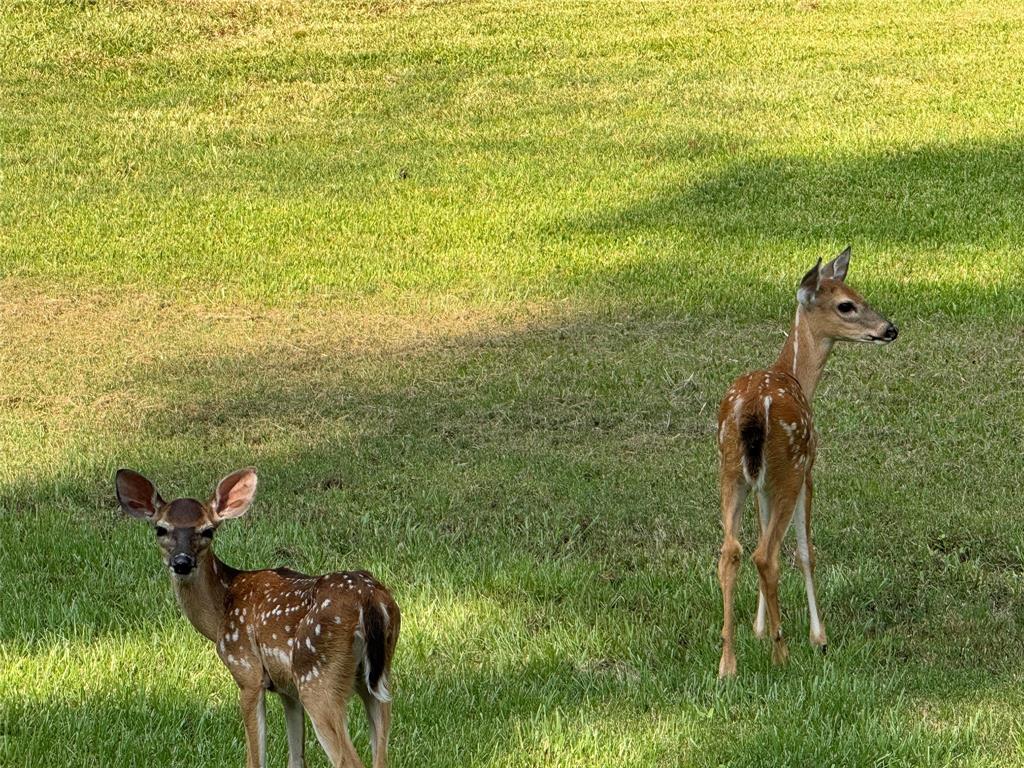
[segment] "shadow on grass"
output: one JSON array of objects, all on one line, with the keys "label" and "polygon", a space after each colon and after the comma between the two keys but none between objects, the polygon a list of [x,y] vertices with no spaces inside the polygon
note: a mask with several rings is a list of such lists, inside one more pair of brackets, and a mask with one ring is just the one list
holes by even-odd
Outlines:
[{"label": "shadow on grass", "polygon": [[[116,465],[134,465],[155,479],[167,495],[203,494],[229,469],[254,462],[264,477],[258,504],[251,516],[219,533],[218,552],[235,566],[253,568],[284,562],[311,572],[368,566],[393,586],[406,615],[399,655],[399,721],[409,750],[395,764],[415,764],[416,744],[499,743],[509,718],[528,720],[541,704],[564,709],[627,705],[636,713],[681,700],[689,720],[721,699],[710,676],[716,665],[719,598],[713,573],[719,538],[714,476],[713,416],[716,399],[732,375],[771,355],[776,345],[765,326],[711,327],[692,319],[593,317],[496,334],[477,334],[389,353],[341,354],[328,344],[299,348],[285,340],[255,352],[191,354],[149,363],[124,385],[140,404],[127,429],[111,424],[100,447],[77,463],[4,492],[3,507],[23,511],[4,531],[9,595],[43,595],[40,601],[5,601],[2,641],[13,654],[45,646],[55,638],[145,633],[176,617],[164,574],[146,528],[118,518],[109,485]],[[862,435],[881,428],[902,408],[956,409],[968,393],[891,388],[872,379],[860,384],[846,353],[847,415],[830,436],[853,458],[836,482],[846,494],[820,493],[825,612],[839,661],[832,683],[806,682],[819,668],[801,640],[807,631],[798,579],[788,577],[783,598],[797,669],[767,673],[767,648],[742,639],[743,673],[768,684],[798,719],[814,716],[813,694],[859,702],[864,718],[903,718],[907,706],[893,680],[909,680],[913,694],[931,701],[962,697],[997,683],[1018,664],[1020,598],[983,558],[936,559],[919,540],[934,520],[953,521],[944,475],[942,447],[925,442],[920,422],[902,424],[895,436],[922,446],[906,470],[922,479],[921,493],[888,519],[886,505],[903,494],[902,478],[881,476]],[[992,618],[954,607],[990,599],[1000,602],[999,630],[1012,633],[1014,642],[992,643]],[[1003,368],[974,360],[970,387],[985,392],[1006,375]],[[885,526],[864,527],[858,499],[876,501]],[[752,616],[755,593],[749,568],[745,568],[740,614]],[[932,360],[949,343],[935,339],[916,350]],[[892,379],[900,360],[880,358],[874,364]],[[928,668],[942,665],[957,671],[937,680]],[[759,701],[757,682],[740,703]],[[956,666],[980,658],[974,670]],[[867,627],[870,611],[882,619]]]},{"label": "shadow on grass", "polygon": [[[706,310],[713,313],[716,307],[763,306],[765,295],[773,295],[777,275],[760,273],[761,253],[800,250],[804,261],[817,255],[827,257],[848,243],[854,243],[855,261],[863,254],[874,266],[866,279],[855,265],[854,282],[870,290],[870,296],[892,298],[917,312],[945,311],[966,316],[1021,316],[1024,312],[1024,278],[1019,265],[1019,223],[1024,216],[1024,141],[993,141],[915,147],[854,156],[827,157],[809,156],[746,157],[692,182],[665,185],[649,197],[623,207],[574,216],[553,226],[551,234],[564,239],[597,238],[630,247],[638,241],[646,243],[646,253],[633,264],[587,275],[584,279],[630,294],[643,288],[668,296],[693,284],[707,285]],[[730,272],[730,280],[708,280],[682,249],[696,247],[705,250],[711,243]]]},{"label": "shadow on grass", "polygon": [[755,158],[727,167],[714,176],[683,188],[669,186],[652,199],[581,222],[586,230],[670,229],[696,224],[719,235],[756,241],[764,238],[808,244],[831,243],[844,237],[858,237],[879,244],[935,247],[962,244],[979,247],[1016,247],[1020,220],[1024,211],[1024,141],[927,146],[854,157],[779,157]]}]

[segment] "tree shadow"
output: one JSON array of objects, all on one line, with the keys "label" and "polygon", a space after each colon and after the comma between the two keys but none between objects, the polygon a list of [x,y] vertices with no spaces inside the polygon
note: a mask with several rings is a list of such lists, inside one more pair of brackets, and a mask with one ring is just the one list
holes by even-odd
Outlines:
[{"label": "tree shadow", "polygon": [[[85,643],[129,633],[158,636],[157,628],[179,619],[146,527],[119,518],[110,489],[114,468],[125,464],[146,471],[168,495],[200,495],[234,467],[255,463],[263,477],[257,508],[218,536],[218,551],[230,563],[246,569],[284,562],[311,573],[367,566],[392,585],[406,616],[398,666],[399,715],[414,755],[433,749],[439,764],[486,763],[485,747],[499,744],[510,719],[528,723],[541,705],[566,711],[626,703],[635,714],[677,700],[690,720],[725,696],[714,682],[720,603],[713,570],[719,540],[713,438],[716,401],[732,375],[770,357],[782,336],[777,324],[710,324],[698,318],[654,314],[612,318],[595,312],[501,333],[471,333],[392,352],[346,353],[326,342],[299,347],[284,338],[264,347],[154,358],[122,383],[133,406],[125,433],[118,422],[107,427],[101,447],[67,467],[52,467],[2,494],[7,541],[32,542],[34,547],[5,547],[5,603],[25,594],[45,595],[12,612],[19,621],[0,626],[0,651],[28,654],[69,636]],[[834,443],[848,459],[819,473],[819,544],[825,581],[823,604],[842,669],[823,689],[892,713],[907,706],[897,679],[926,701],[946,701],[1000,685],[1018,664],[1023,603],[1011,585],[1017,535],[989,524],[980,548],[977,519],[955,517],[957,503],[942,488],[975,489],[969,473],[944,478],[945,445],[898,449],[905,427],[892,414],[917,407],[966,454],[992,436],[957,429],[974,418],[969,395],[988,392],[1008,375],[1012,359],[966,357],[967,326],[984,347],[1005,329],[965,324],[944,337],[911,334],[893,354],[864,365],[865,352],[843,351],[821,396],[824,452]],[[799,580],[787,577],[783,597],[796,671],[769,671],[766,648],[743,635],[740,665],[755,682],[738,703],[758,701],[766,684],[808,718],[819,662],[799,640],[806,632]],[[900,380],[900,356],[949,354],[973,377],[962,391]],[[905,476],[918,477],[927,508],[901,509]],[[882,437],[904,463],[890,476],[867,434]],[[461,763],[444,756],[454,731],[465,743],[485,745]],[[930,666],[966,664],[977,671],[935,684]],[[1013,478],[998,474],[975,498],[991,504]],[[755,594],[747,568],[738,610],[752,616]],[[1009,417],[1015,403],[988,399],[985,418]],[[997,614],[954,608],[995,604]],[[995,436],[1008,454],[1015,443],[1008,434]],[[957,622],[960,640],[947,642],[951,620]],[[831,402],[830,388],[840,389],[846,402]]]},{"label": "tree shadow", "polygon": [[758,157],[726,167],[717,174],[685,187],[667,187],[651,200],[589,219],[589,230],[648,228],[662,230],[696,225],[715,234],[733,237],[794,241],[808,245],[834,242],[837,237],[853,236],[882,245],[934,247],[956,245],[1003,248],[1017,245],[1020,217],[1024,207],[1024,141],[928,146],[848,157]]},{"label": "tree shadow", "polygon": [[[692,558],[700,522],[690,515],[674,521],[680,480],[692,489],[693,507],[713,505],[713,486],[666,467],[665,484],[642,490],[644,518],[636,517],[635,467],[646,460],[652,447],[671,465],[670,447],[699,457],[707,479],[711,477],[711,416],[717,383],[731,366],[726,360],[708,368],[703,353],[688,345],[696,327],[690,319],[634,320],[611,324],[584,318],[503,335],[467,335],[435,346],[366,357],[347,355],[327,346],[299,349],[287,342],[250,354],[181,356],[151,364],[120,385],[131,403],[150,403],[128,417],[131,429],[80,460],[73,470],[56,468],[2,489],[2,508],[20,511],[9,539],[56,542],[70,523],[80,550],[71,561],[60,547],[10,548],[8,565],[30,588],[51,598],[23,608],[19,623],[3,625],[1,639],[30,644],[82,624],[99,632],[132,628],[108,610],[129,595],[145,598],[146,620],[167,615],[165,579],[145,527],[120,518],[113,501],[111,479],[116,466],[135,466],[156,480],[165,495],[206,495],[217,477],[236,467],[255,462],[262,475],[260,495],[255,511],[217,536],[222,557],[242,567],[258,567],[283,558],[308,571],[385,563],[385,573],[436,575],[451,589],[495,588],[503,578],[496,564],[542,562],[556,570],[568,562],[612,578],[656,559]],[[663,553],[650,552],[650,536],[679,543]],[[78,598],[84,584],[94,599]]]},{"label": "tree shadow", "polygon": [[780,275],[762,270],[761,254],[800,251],[802,260],[793,266],[794,275],[814,255],[826,256],[851,242],[856,255],[869,254],[868,270],[856,267],[856,280],[877,296],[893,296],[919,312],[943,311],[966,315],[1019,317],[1024,307],[1019,251],[1020,223],[1024,215],[1024,141],[996,140],[921,146],[853,156],[751,156],[723,165],[699,179],[667,184],[647,198],[619,208],[580,214],[553,224],[550,234],[572,240],[596,239],[631,249],[637,241],[647,242],[647,254],[630,265],[606,272],[599,269],[585,278],[630,292],[650,285],[659,297],[668,287],[707,282],[684,252],[692,248],[706,250],[710,243],[729,266],[730,280],[707,281],[709,294],[703,308],[759,306]]}]

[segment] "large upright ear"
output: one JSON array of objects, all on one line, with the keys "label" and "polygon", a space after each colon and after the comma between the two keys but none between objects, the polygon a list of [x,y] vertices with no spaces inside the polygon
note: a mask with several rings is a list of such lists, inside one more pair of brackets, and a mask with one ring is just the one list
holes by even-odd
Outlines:
[{"label": "large upright ear", "polygon": [[127,514],[136,518],[147,519],[151,518],[164,503],[152,482],[139,473],[129,469],[118,469],[115,478],[115,486],[117,499],[123,511]]},{"label": "large upright ear", "polygon": [[831,261],[821,268],[821,279],[833,278],[840,281],[844,281],[848,271],[851,254],[851,247],[849,245]]},{"label": "large upright ear", "polygon": [[257,475],[254,468],[250,467],[233,472],[218,483],[211,505],[214,515],[220,520],[239,517],[247,511],[254,498],[257,485]]},{"label": "large upright ear", "polygon": [[821,259],[819,258],[815,266],[808,271],[803,278],[797,292],[797,298],[800,304],[806,306],[812,304],[819,288],[821,277]]}]

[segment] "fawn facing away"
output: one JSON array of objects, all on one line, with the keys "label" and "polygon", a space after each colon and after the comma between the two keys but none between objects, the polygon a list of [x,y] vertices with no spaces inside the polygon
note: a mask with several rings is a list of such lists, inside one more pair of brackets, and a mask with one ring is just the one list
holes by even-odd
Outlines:
[{"label": "fawn facing away", "polygon": [[247,768],[265,768],[265,691],[280,695],[286,716],[289,768],[304,766],[305,712],[310,716],[317,737],[334,767],[355,768],[362,765],[347,732],[347,704],[354,690],[359,693],[367,711],[374,768],[385,768],[390,721],[390,698],[387,683],[400,625],[400,610],[388,590],[366,571],[307,576],[286,568],[240,572],[224,563],[213,553],[212,538],[221,522],[245,514],[254,497],[258,478],[253,468],[238,470],[221,480],[208,503],[185,497],[166,503],[149,480],[133,470],[121,469],[116,473],[116,496],[125,514],[151,522],[180,607],[195,628],[216,645],[216,651],[238,685],[247,746]]},{"label": "fawn facing away", "polygon": [[758,570],[760,588],[754,633],[762,639],[770,631],[774,663],[784,663],[789,654],[783,637],[777,591],[781,542],[792,521],[797,534],[797,559],[804,576],[810,619],[810,642],[824,653],[828,641],[818,613],[813,579],[815,556],[811,538],[812,469],[817,449],[810,402],[834,342],[841,340],[887,344],[896,338],[899,330],[844,283],[850,260],[850,247],[822,267],[821,260],[804,276],[797,292],[798,303],[792,329],[775,364],[770,369],[751,372],[734,380],[720,404],[718,420],[721,507],[724,536],[718,566],[724,609],[719,677],[735,676],[733,598],[742,549],[738,539],[744,501],[751,488],[755,493],[761,531],[752,558]]}]

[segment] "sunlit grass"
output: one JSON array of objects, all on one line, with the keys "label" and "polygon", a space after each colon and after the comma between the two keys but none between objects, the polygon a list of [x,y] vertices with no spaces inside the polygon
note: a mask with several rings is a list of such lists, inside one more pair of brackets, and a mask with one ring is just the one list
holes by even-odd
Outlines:
[{"label": "sunlit grass", "polygon": [[[117,515],[110,485],[117,466],[140,468],[168,495],[202,496],[230,469],[255,463],[262,479],[253,513],[218,534],[218,553],[239,568],[287,564],[309,572],[368,567],[392,587],[405,614],[395,671],[394,766],[1019,765],[1024,705],[1024,530],[1018,520],[1024,438],[1024,266],[1020,254],[1024,166],[1018,90],[1024,10],[1001,0],[966,7],[944,2],[512,3],[101,0],[82,4],[16,0],[0,9],[0,766],[241,765],[244,749],[234,687],[209,646],[179,615],[148,530]],[[892,348],[839,347],[815,402],[821,442],[815,512],[821,604],[831,643],[826,659],[811,653],[800,580],[787,567],[781,591],[792,664],[778,671],[747,628],[755,603],[753,568],[741,570],[738,681],[715,681],[721,606],[714,570],[719,540],[712,414],[732,376],[773,359],[783,340],[799,275],[850,242],[855,250],[850,282],[902,327]],[[284,764],[284,729],[276,703],[269,714],[271,764]],[[310,766],[327,765],[310,734]],[[357,747],[369,754],[356,704]]]},{"label": "sunlit grass", "polygon": [[[461,305],[490,306],[549,299],[656,302],[692,311],[756,315],[776,306],[762,294],[820,255],[854,242],[859,277],[930,310],[978,312],[972,298],[987,294],[990,311],[1020,312],[1016,223],[1024,212],[1018,181],[1024,165],[1015,87],[1022,13],[1011,2],[987,2],[975,13],[940,2],[897,3],[543,4],[523,3],[187,3],[10,4],[4,9],[8,106],[0,120],[5,173],[0,209],[5,225],[3,274],[116,286],[139,283],[169,295],[232,296],[273,303],[311,294],[419,312],[447,297]],[[716,279],[723,263],[732,264],[730,281]]]}]

